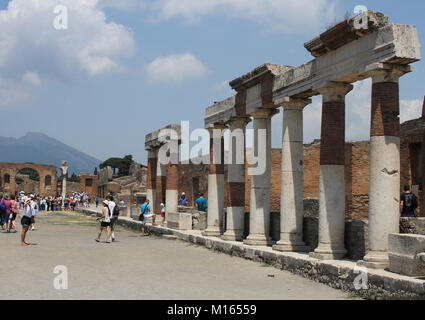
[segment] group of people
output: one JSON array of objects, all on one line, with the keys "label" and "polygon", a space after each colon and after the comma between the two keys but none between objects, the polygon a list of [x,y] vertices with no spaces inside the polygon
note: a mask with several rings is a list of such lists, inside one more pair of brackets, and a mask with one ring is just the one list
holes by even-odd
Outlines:
[{"label": "group of people", "polygon": [[[71,196],[67,195],[63,198],[62,196],[58,195],[56,197],[52,196],[44,197],[40,195],[34,194],[35,201],[37,202],[40,211],[49,211],[70,210],[74,210],[76,207],[81,206],[88,207],[90,204],[90,199],[89,195],[85,194],[84,192],[80,193],[74,192]],[[24,209],[25,193],[21,192],[18,196],[19,209]]]},{"label": "group of people", "polygon": [[[196,199],[194,204],[196,208],[200,211],[206,212],[208,207],[208,200],[205,198],[203,193],[200,193],[198,198]],[[188,206],[189,200],[186,196],[185,192],[182,192],[182,193],[179,199],[179,205],[182,206]]]},{"label": "group of people", "polygon": [[16,225],[15,223],[16,219],[20,217],[19,208],[22,200],[23,217],[22,215],[21,224],[23,228],[21,234],[21,246],[26,246],[30,245],[25,241],[26,234],[28,230],[35,230],[35,218],[39,209],[39,204],[36,195],[32,194],[28,196],[23,193],[19,194],[19,199],[16,199],[16,195],[0,195],[0,203],[1,229],[7,233],[11,232],[16,233],[17,231]]}]

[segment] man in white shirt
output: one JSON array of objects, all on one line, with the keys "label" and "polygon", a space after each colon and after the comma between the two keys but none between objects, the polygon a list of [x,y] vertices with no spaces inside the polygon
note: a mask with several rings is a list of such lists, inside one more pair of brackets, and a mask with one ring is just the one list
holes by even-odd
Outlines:
[{"label": "man in white shirt", "polygon": [[108,201],[109,201],[108,207],[109,209],[110,218],[111,224],[110,223],[111,229],[111,235],[112,241],[115,241],[114,226],[118,218],[113,216],[113,212],[116,205],[116,204],[112,199],[112,197],[109,197]]}]

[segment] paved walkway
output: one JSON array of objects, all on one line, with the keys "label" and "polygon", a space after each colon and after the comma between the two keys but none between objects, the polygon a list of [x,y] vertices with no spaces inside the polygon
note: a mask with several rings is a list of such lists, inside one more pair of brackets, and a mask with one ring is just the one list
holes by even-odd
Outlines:
[{"label": "paved walkway", "polygon": [[[349,298],[345,293],[289,273],[251,261],[212,252],[204,248],[195,246],[179,240],[170,240],[154,237],[142,237],[136,232],[119,228],[117,242],[110,244],[94,242],[99,227],[94,218],[77,214],[65,215],[59,215],[39,218],[36,226],[38,230],[28,233],[28,242],[36,244],[29,247],[19,247],[19,234],[0,233],[1,253],[3,257],[0,266],[0,273],[4,275],[0,289],[0,299],[224,299],[344,299]],[[52,272],[57,265],[65,265],[68,270],[68,290],[56,290],[53,285],[54,279],[57,275]],[[105,233],[102,240],[106,240]]]}]

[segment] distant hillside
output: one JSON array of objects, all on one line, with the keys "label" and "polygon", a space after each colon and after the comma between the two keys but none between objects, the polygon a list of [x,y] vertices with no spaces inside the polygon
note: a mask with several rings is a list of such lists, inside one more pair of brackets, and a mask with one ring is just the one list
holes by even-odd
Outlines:
[{"label": "distant hillside", "polygon": [[28,132],[24,137],[16,138],[0,137],[0,162],[12,162],[16,163],[33,162],[39,164],[45,164],[54,165],[60,167],[62,160],[66,160],[69,167],[69,174],[76,173],[77,175],[81,172],[93,173],[95,167],[97,167],[102,161],[94,158],[75,149],[61,142],[42,133]]}]

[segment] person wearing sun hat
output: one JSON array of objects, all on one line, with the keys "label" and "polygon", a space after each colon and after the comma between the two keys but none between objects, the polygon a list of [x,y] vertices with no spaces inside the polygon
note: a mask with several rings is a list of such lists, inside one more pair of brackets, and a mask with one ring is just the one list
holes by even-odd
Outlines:
[{"label": "person wearing sun hat", "polygon": [[34,211],[31,205],[32,200],[30,199],[32,198],[26,198],[24,204],[24,214],[21,220],[22,229],[21,236],[21,246],[28,246],[29,244],[25,242],[25,238],[30,226],[35,220]]},{"label": "person wearing sun hat", "polygon": [[95,240],[96,242],[100,242],[100,239],[102,234],[103,228],[107,227],[107,239],[106,243],[110,243],[111,241],[111,224],[109,210],[108,205],[109,207],[109,201],[105,199],[102,203],[103,205],[102,212],[102,216],[96,219],[97,221],[101,221],[101,224],[98,236]]}]

